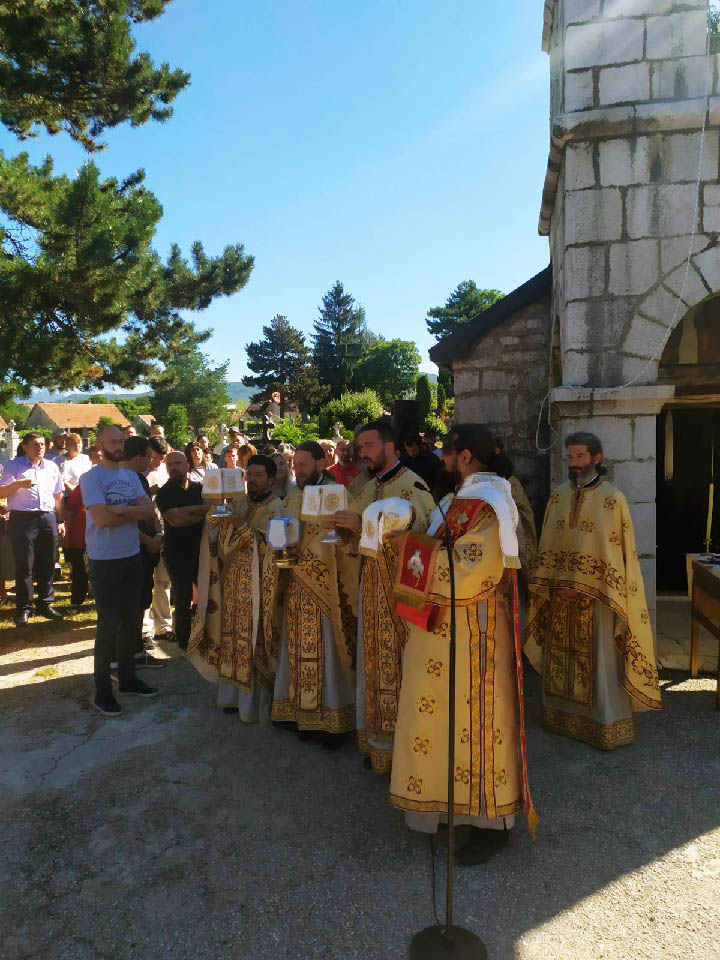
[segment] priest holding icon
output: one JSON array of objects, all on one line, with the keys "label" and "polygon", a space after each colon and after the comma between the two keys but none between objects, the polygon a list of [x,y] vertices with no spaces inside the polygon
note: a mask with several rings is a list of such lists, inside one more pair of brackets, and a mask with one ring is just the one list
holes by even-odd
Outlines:
[{"label": "priest holding icon", "polygon": [[291,567],[283,617],[283,632],[276,678],[272,717],[277,724],[296,725],[301,736],[317,735],[325,749],[334,749],[341,745],[346,734],[355,728],[355,675],[359,557],[350,537],[335,536],[327,527],[336,512],[344,504],[345,490],[325,470],[325,454],[319,444],[307,440],[295,450],[294,466],[298,488],[283,501],[283,514],[301,518],[299,543],[294,547],[298,562]]},{"label": "priest holding icon", "polygon": [[396,613],[394,591],[398,536],[408,530],[424,531],[436,503],[424,480],[399,462],[394,433],[389,420],[377,420],[367,424],[358,431],[355,442],[359,458],[372,477],[351,505],[351,510],[337,515],[337,526],[349,529],[356,535],[364,534],[360,544],[363,560],[360,594],[356,714],[359,748],[369,758],[366,762],[378,773],[390,772],[401,675],[402,654],[407,638],[407,625]]},{"label": "priest holding icon", "polygon": [[[202,543],[198,581],[198,603],[187,655],[201,675],[218,685],[218,706],[229,712],[237,713],[245,723],[268,722],[274,681],[273,644],[277,647],[278,628],[275,622],[275,572],[265,538],[268,521],[282,512],[281,501],[271,493],[276,471],[273,459],[257,454],[249,460],[246,473],[247,493],[237,492],[237,470],[219,470],[209,475],[208,485],[217,488],[215,473],[221,475],[223,497],[230,500],[226,515],[217,510],[208,517]],[[219,490],[208,489],[209,493],[217,499]]]}]

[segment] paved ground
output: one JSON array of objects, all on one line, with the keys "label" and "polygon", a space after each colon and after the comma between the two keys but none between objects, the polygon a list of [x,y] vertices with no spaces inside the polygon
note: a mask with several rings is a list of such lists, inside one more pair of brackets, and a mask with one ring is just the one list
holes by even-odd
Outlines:
[{"label": "paved ground", "polygon": [[[156,702],[127,702],[123,717],[108,721],[88,708],[92,622],[79,620],[65,628],[34,625],[22,633],[0,624],[0,958],[50,960],[280,960],[393,960],[405,957],[412,934],[433,921],[430,849],[426,838],[409,833],[386,801],[387,782],[364,770],[352,747],[332,756],[271,728],[248,728],[213,708],[213,690],[181,659],[152,674],[162,691]],[[534,846],[522,821],[515,830],[510,847],[490,865],[458,872],[456,919],[484,936],[492,960],[659,960],[718,960],[720,862],[720,714],[714,710],[712,681],[677,673],[665,681],[663,713],[639,716],[637,743],[611,755],[544,732],[537,725],[537,681],[528,677],[530,780],[542,820]],[[445,871],[438,865],[439,904]]]}]

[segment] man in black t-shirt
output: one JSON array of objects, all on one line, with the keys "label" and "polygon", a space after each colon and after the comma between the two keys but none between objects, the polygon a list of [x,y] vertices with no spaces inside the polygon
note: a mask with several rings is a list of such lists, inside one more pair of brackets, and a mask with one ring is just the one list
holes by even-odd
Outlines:
[{"label": "man in black t-shirt", "polygon": [[210,506],[202,501],[202,484],[188,481],[188,464],[185,455],[180,452],[173,452],[167,456],[165,463],[170,478],[159,490],[156,497],[156,504],[165,522],[164,557],[172,585],[175,611],[175,633],[181,650],[187,648],[191,625],[191,608],[193,597],[193,585],[197,583],[199,554],[205,516]]}]

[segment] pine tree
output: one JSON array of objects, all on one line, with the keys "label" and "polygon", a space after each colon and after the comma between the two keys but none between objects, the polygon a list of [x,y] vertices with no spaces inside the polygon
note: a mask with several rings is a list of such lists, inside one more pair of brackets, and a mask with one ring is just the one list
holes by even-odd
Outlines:
[{"label": "pine tree", "polygon": [[438,416],[443,416],[445,413],[447,399],[445,389],[442,383],[438,381],[437,388],[437,407],[436,412]]},{"label": "pine tree", "polygon": [[[235,293],[247,283],[254,262],[239,244],[227,247],[220,256],[207,257],[200,242],[193,245],[190,265],[175,245],[164,263],[151,245],[163,208],[145,187],[142,169],[122,180],[101,179],[97,166],[88,162],[74,178],[54,176],[51,158],[39,166],[31,165],[25,153],[11,159],[0,155],[0,399],[29,393],[34,385],[60,390],[101,388],[108,382],[129,388],[156,375],[184,342],[202,343],[211,334],[196,332],[178,311],[205,309],[216,297]],[[134,27],[159,16],[171,0],[15,0],[12,4],[0,2],[0,122],[22,139],[33,135],[37,125],[54,134],[64,130],[89,151],[103,149],[98,139],[104,130],[129,120],[133,126],[170,117],[169,105],[188,80],[187,75],[164,64],[156,69],[147,53],[135,53]]]},{"label": "pine tree", "polygon": [[314,398],[307,396],[309,381],[317,380],[317,375],[311,365],[311,354],[302,332],[292,326],[284,316],[277,314],[263,330],[264,339],[246,345],[248,366],[255,374],[243,377],[242,381],[245,386],[260,388],[253,398],[256,402],[267,401],[273,391],[277,391],[281,394],[280,417],[284,417],[287,400],[301,402],[305,411]]},{"label": "pine tree", "polygon": [[426,323],[429,332],[439,340],[459,329],[462,325],[475,319],[485,310],[491,306],[504,295],[499,290],[491,289],[479,289],[473,281],[469,280],[460,283],[448,298],[444,306],[432,308],[427,312]]},{"label": "pine tree", "polygon": [[434,398],[431,384],[427,374],[422,374],[417,378],[416,391],[416,399],[419,404],[418,418],[421,424],[425,422],[434,412]]},{"label": "pine tree", "polygon": [[164,420],[165,435],[169,443],[176,449],[183,450],[188,442],[189,436],[189,424],[187,411],[182,404],[174,403],[168,407]]},{"label": "pine tree", "polygon": [[314,324],[313,349],[313,360],[321,381],[329,386],[332,397],[337,399],[351,384],[355,367],[360,358],[367,335],[364,308],[356,307],[354,298],[345,292],[342,284],[338,280],[323,298],[318,317]]}]

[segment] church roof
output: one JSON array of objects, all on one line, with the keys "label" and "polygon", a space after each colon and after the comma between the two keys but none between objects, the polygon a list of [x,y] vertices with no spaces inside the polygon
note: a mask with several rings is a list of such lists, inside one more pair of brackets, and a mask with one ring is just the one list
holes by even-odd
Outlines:
[{"label": "church roof", "polygon": [[465,324],[458,330],[439,341],[429,352],[430,359],[438,365],[446,364],[458,359],[466,359],[474,343],[522,309],[536,302],[552,290],[552,264],[485,310],[475,319]]}]

